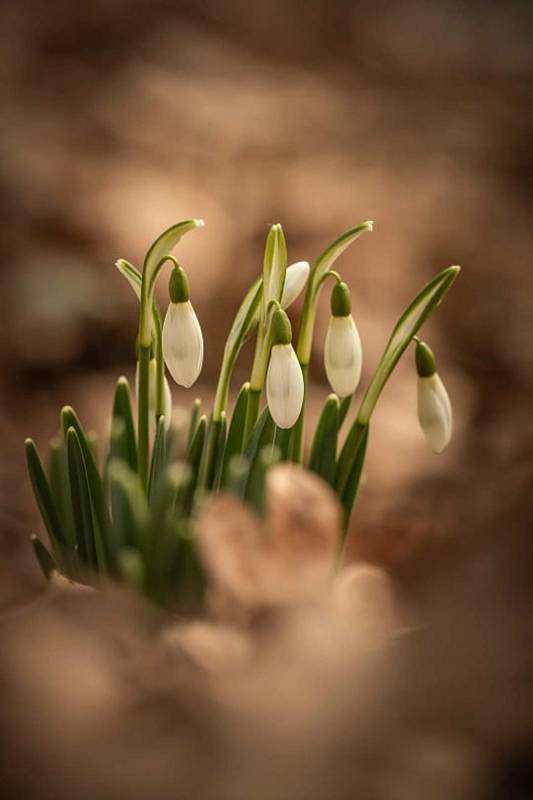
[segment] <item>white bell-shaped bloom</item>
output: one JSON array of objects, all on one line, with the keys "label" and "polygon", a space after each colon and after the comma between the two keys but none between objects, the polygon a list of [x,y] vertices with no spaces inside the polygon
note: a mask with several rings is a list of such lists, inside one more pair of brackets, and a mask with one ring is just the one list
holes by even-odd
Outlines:
[{"label": "white bell-shaped bloom", "polygon": [[332,390],[341,398],[351,395],[357,387],[360,381],[362,366],[362,349],[359,334],[352,316],[331,316],[326,337],[324,357],[326,374]]},{"label": "white bell-shaped bloom", "polygon": [[180,385],[189,388],[197,379],[201,371],[203,362],[203,336],[199,322],[190,301],[176,303],[170,303],[164,320],[162,341],[164,360],[175,382]]},{"label": "white bell-shaped bloom", "polygon": [[305,286],[309,277],[310,267],[309,263],[305,261],[301,261],[295,263],[287,268],[285,276],[285,281],[281,301],[282,308],[285,309],[289,307],[299,295]]},{"label": "white bell-shaped bloom", "polygon": [[266,391],[269,410],[276,425],[281,428],[291,428],[296,422],[300,414],[304,398],[304,380],[299,362],[291,344],[279,344],[272,347],[266,382]]},{"label": "white bell-shaped bloom", "polygon": [[419,422],[429,446],[436,453],[442,452],[449,442],[452,434],[452,410],[448,393],[437,372],[428,377],[417,377],[417,410]]}]

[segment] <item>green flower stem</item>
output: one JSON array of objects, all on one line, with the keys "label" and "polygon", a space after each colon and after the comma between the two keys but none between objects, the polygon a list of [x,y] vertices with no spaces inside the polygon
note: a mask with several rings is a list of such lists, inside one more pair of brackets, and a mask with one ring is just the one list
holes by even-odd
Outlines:
[{"label": "green flower stem", "polygon": [[[308,381],[308,371],[311,355],[314,327],[316,318],[318,298],[326,276],[330,271],[335,278],[339,275],[332,270],[333,265],[342,253],[364,232],[371,232],[373,228],[373,222],[367,221],[347,230],[328,246],[314,263],[308,280],[301,320],[298,342],[296,351],[304,377],[305,396],[307,395]],[[305,399],[299,419],[295,426],[293,435],[292,458],[297,463],[301,463],[303,454],[304,424],[304,417]]]},{"label": "green flower stem", "polygon": [[235,363],[242,346],[254,325],[262,298],[262,280],[260,277],[250,288],[242,302],[236,315],[225,346],[222,365],[219,376],[215,397],[213,411],[213,420],[217,421],[221,419],[227,405],[230,381]]},{"label": "green flower stem", "polygon": [[455,280],[460,270],[459,266],[451,266],[436,275],[416,296],[403,313],[395,326],[381,358],[364,395],[355,420],[349,432],[339,457],[337,469],[336,488],[340,496],[345,491],[357,456],[360,439],[360,429],[367,428],[379,397],[402,355],[422,325],[439,304]]},{"label": "green flower stem", "polygon": [[148,479],[149,449],[149,381],[150,345],[146,346],[140,344],[138,350],[139,377],[138,400],[138,465],[139,475],[142,487],[146,490]]},{"label": "green flower stem", "polygon": [[165,407],[165,400],[164,383],[165,369],[162,344],[162,321],[159,309],[155,301],[153,303],[153,329],[154,349],[156,361],[156,406],[155,411],[156,421],[159,417],[164,415]]}]

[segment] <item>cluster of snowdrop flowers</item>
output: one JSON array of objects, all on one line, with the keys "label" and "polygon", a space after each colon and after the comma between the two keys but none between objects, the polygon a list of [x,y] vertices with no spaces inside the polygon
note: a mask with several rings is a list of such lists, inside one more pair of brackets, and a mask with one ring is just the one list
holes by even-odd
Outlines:
[{"label": "cluster of snowdrop flowers", "polygon": [[[166,371],[177,385],[189,389],[199,378],[205,357],[201,325],[193,308],[188,276],[172,252],[185,234],[205,227],[202,220],[192,218],[169,227],[149,247],[141,270],[122,258],[115,265],[140,300],[134,406],[126,377],[117,380],[106,457],[100,470],[93,441],[70,406],[62,409],[60,433],[52,442],[49,466],[46,470],[32,441],[26,440],[28,471],[51,545],[50,551],[38,536],[33,538],[34,551],[46,575],[55,570],[75,579],[94,581],[86,576],[116,576],[139,588],[158,602],[167,603],[171,596],[202,597],[206,584],[196,552],[195,527],[199,507],[210,494],[232,493],[262,516],[265,512],[266,475],[273,464],[290,461],[317,474],[335,493],[342,515],[338,546],[341,551],[359,489],[374,410],[385,385],[406,349],[414,342],[418,387],[418,419],[431,449],[440,453],[450,441],[452,426],[451,403],[437,371],[433,354],[416,334],[441,301],[458,275],[459,267],[445,268],[418,292],[397,321],[352,415],[351,408],[362,378],[363,355],[360,336],[352,312],[351,290],[334,267],[354,241],[374,228],[370,221],[358,224],[340,234],[312,263],[303,260],[289,265],[283,226],[274,223],[267,232],[262,271],[242,299],[227,336],[212,408],[203,413],[200,399],[194,401],[186,431],[172,418],[172,399]],[[324,347],[324,370],[332,393],[326,398],[306,453],[304,431],[310,365],[319,297],[327,282],[331,284],[330,315]],[[234,368],[244,343],[255,336],[255,346],[249,380],[242,385],[233,404],[229,401]],[[167,307],[162,315],[154,288],[166,264],[170,266]],[[286,310],[301,296],[296,337]]]}]

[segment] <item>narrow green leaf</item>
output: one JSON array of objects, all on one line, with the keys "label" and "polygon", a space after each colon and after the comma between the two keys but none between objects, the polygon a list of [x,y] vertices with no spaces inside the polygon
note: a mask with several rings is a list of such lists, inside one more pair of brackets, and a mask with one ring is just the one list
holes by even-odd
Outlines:
[{"label": "narrow green leaf", "polygon": [[227,422],[225,413],[223,411],[218,432],[218,438],[216,444],[216,450],[214,459],[213,476],[211,487],[213,491],[218,491],[220,484],[227,433]]},{"label": "narrow green leaf", "polygon": [[164,417],[160,417],[157,421],[156,431],[153,448],[150,471],[148,491],[149,504],[152,505],[159,481],[166,464],[166,446],[165,423]]},{"label": "narrow green leaf", "polygon": [[76,556],[76,535],[72,510],[69,472],[66,445],[62,437],[56,437],[50,441],[48,473],[50,488],[65,536],[65,556],[71,568],[75,568]]},{"label": "narrow green leaf", "polygon": [[340,430],[343,424],[347,414],[350,408],[353,397],[353,393],[344,398],[340,401],[339,410],[339,420],[338,429]]},{"label": "narrow green leaf", "polygon": [[31,535],[31,541],[36,558],[45,578],[48,580],[53,572],[59,570],[54,559],[42,541],[35,535]]},{"label": "narrow green leaf", "polygon": [[62,409],[61,416],[63,432],[66,441],[68,428],[72,427],[76,432],[81,449],[87,476],[91,498],[100,531],[104,540],[110,524],[109,513],[106,503],[103,483],[90,445],[84,430],[73,408],[67,405]]},{"label": "narrow green leaf", "polygon": [[164,516],[168,513],[177,518],[182,517],[182,507],[183,497],[192,479],[191,469],[189,465],[181,462],[166,466],[157,484],[152,504],[152,520],[154,532],[154,539],[157,543],[158,529],[163,524]]},{"label": "narrow green leaf", "polygon": [[261,301],[263,289],[263,280],[259,277],[248,291],[241,304],[236,315],[225,345],[222,363],[213,408],[213,417],[218,420],[222,411],[226,408],[230,381],[233,369],[240,350],[244,342],[257,320],[257,314]]},{"label": "narrow green leaf", "polygon": [[340,498],[342,496],[360,449],[361,442],[365,435],[368,427],[368,423],[363,423],[356,420],[349,431],[337,462],[335,482],[335,489]]},{"label": "narrow green leaf", "polygon": [[285,239],[281,224],[275,224],[271,226],[267,237],[264,254],[263,273],[262,313],[261,314],[262,322],[265,322],[267,318],[267,312],[270,302],[274,300],[279,302],[282,296],[287,264],[287,251]]},{"label": "narrow green leaf", "polygon": [[286,429],[275,427],[273,440],[273,444],[278,451],[278,461],[288,461],[290,458],[290,449],[291,445],[293,428],[286,428]]},{"label": "narrow green leaf", "polygon": [[124,259],[118,259],[115,263],[115,265],[119,271],[126,279],[130,285],[139,301],[141,298],[142,275],[131,263]]},{"label": "narrow green leaf", "polygon": [[252,466],[255,459],[262,448],[268,444],[272,445],[273,443],[276,427],[269,410],[268,406],[265,406],[258,419],[252,431],[248,445],[246,447],[245,454]]},{"label": "narrow green leaf", "polygon": [[148,542],[149,512],[145,495],[142,490],[138,475],[131,470],[123,460],[112,460],[109,464],[108,471],[109,487],[111,502],[113,524],[111,530],[113,538],[113,549],[118,553],[125,547],[133,547],[143,553],[147,553]]},{"label": "narrow green leaf", "polygon": [[357,449],[355,453],[351,470],[341,497],[341,502],[343,510],[344,524],[343,528],[344,534],[341,544],[344,542],[349,522],[358,493],[365,459],[368,439],[369,425],[363,427],[364,428],[358,442]]},{"label": "narrow green leaf", "polygon": [[177,456],[180,444],[181,435],[184,427],[182,420],[176,421],[172,420],[166,434],[166,461],[167,465],[173,463]]},{"label": "narrow green leaf", "polygon": [[96,548],[94,524],[88,479],[82,450],[78,435],[73,427],[69,427],[66,436],[72,503],[77,538],[78,550],[81,560],[88,564],[92,569],[97,570],[98,566]]},{"label": "narrow green leaf", "polygon": [[229,460],[223,490],[234,494],[243,499],[245,494],[247,482],[250,472],[250,461],[242,454],[236,454]]},{"label": "narrow green leaf", "polygon": [[200,412],[201,404],[201,400],[198,398],[196,398],[193,404],[191,413],[189,426],[187,435],[186,446],[186,451],[188,452],[191,446],[198,424]]},{"label": "narrow green leaf", "polygon": [[202,415],[200,419],[190,447],[187,453],[186,460],[190,467],[192,478],[185,492],[183,500],[183,511],[185,516],[189,515],[192,509],[194,495],[197,487],[198,475],[206,437],[207,423],[206,415]]},{"label": "narrow green leaf", "polygon": [[49,536],[55,556],[59,559],[61,552],[61,546],[65,544],[66,539],[57,509],[36,447],[32,439],[26,439],[25,444],[27,467],[35,498],[43,521]]},{"label": "narrow green leaf", "polygon": [[243,442],[248,397],[250,386],[249,382],[245,382],[242,387],[237,398],[233,412],[224,451],[223,458],[221,481],[221,485],[224,486],[226,481],[229,463],[233,456],[242,452],[244,445],[244,440]]},{"label": "narrow green leaf", "polygon": [[219,421],[215,421],[211,414],[209,418],[199,467],[197,475],[196,491],[200,494],[206,490],[210,490],[212,486],[214,465],[216,457],[216,449],[220,431],[223,424],[224,413]]},{"label": "narrow green leaf", "polygon": [[137,450],[134,419],[131,401],[131,394],[129,384],[125,377],[120,377],[117,382],[114,397],[112,417],[112,425],[120,420],[123,424],[122,433],[115,442],[112,441],[110,447],[110,458],[122,458],[135,473],[137,470]]},{"label": "narrow green leaf", "polygon": [[339,426],[340,409],[338,396],[330,393],[325,403],[317,426],[313,442],[310,460],[309,469],[321,477],[333,487],[335,482],[336,460],[337,441]]},{"label": "narrow green leaf", "polygon": [[261,449],[252,463],[245,493],[245,499],[260,516],[264,513],[265,505],[266,483],[266,475],[270,466],[279,461],[280,453],[278,448],[270,445],[261,448]]},{"label": "narrow green leaf", "polygon": [[182,521],[174,523],[173,540],[178,544],[174,552],[173,564],[168,558],[169,569],[167,573],[166,590],[161,593],[165,602],[175,604],[182,613],[198,615],[202,609],[207,585],[206,576],[197,549],[193,530],[189,524]]}]

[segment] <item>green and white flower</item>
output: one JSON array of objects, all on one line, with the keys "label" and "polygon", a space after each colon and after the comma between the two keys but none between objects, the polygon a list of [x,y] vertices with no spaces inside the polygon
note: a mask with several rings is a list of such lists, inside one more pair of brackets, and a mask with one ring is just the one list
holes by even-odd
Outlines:
[{"label": "green and white flower", "polygon": [[277,308],[273,315],[271,327],[272,346],[266,382],[266,392],[268,405],[273,419],[277,426],[284,429],[291,428],[296,422],[300,414],[304,398],[304,381],[301,368],[291,343],[292,337],[291,325],[285,312]]},{"label": "green and white flower", "polygon": [[452,409],[448,393],[436,369],[435,355],[425,343],[418,341],[416,346],[415,357],[417,372],[417,411],[419,422],[427,442],[432,450],[436,453],[441,453],[449,443],[452,435]]},{"label": "green and white flower", "polygon": [[350,290],[344,282],[337,282],[333,289],[331,297],[331,315],[326,338],[324,355],[326,375],[333,391],[341,398],[351,395],[356,389],[360,380],[362,368],[362,350],[360,338],[353,318],[351,314],[351,303]]},{"label": "green and white flower", "polygon": [[169,285],[170,301],[163,325],[162,338],[163,353],[165,362],[175,382],[179,385],[189,388],[195,383],[201,371],[203,363],[204,348],[202,331],[197,317],[189,298],[190,297],[187,277],[184,270],[178,266],[173,269]]}]

